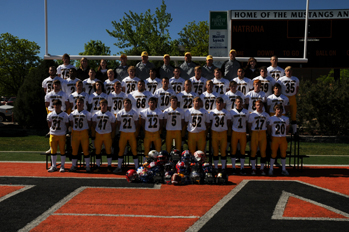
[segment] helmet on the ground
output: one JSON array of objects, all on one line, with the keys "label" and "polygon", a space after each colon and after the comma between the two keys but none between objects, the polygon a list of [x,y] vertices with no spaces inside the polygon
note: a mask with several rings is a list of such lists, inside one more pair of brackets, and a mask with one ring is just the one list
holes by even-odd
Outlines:
[{"label": "helmet on the ground", "polygon": [[137,170],[131,169],[127,171],[126,174],[126,179],[130,184],[130,182],[134,182],[138,179],[138,175],[136,171]]}]

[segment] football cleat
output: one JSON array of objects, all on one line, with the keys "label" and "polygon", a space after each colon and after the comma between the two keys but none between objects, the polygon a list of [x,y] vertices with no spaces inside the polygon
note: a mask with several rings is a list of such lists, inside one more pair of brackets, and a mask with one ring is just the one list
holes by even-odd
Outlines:
[{"label": "football cleat", "polygon": [[48,172],[53,172],[57,171],[57,167],[51,166],[48,170]]},{"label": "football cleat", "polygon": [[280,173],[284,176],[289,176],[289,172],[286,170],[284,170]]}]

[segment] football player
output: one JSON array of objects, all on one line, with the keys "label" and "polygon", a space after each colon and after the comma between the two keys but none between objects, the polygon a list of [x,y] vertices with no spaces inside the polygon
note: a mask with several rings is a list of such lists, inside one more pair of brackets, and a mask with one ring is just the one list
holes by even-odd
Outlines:
[{"label": "football player", "polygon": [[76,67],[74,65],[70,64],[70,57],[69,55],[65,53],[62,57],[63,64],[58,66],[57,71],[57,75],[63,79],[65,79],[64,80],[69,78],[69,70],[72,68],[76,69]]},{"label": "football player", "polygon": [[60,80],[64,87],[64,85],[65,81],[60,77],[56,76],[56,68],[55,66],[51,66],[49,69],[49,77],[46,78],[42,83],[42,87],[44,90],[45,94],[46,94],[52,91],[53,89],[52,85],[54,80]]},{"label": "football player", "polygon": [[270,65],[267,69],[268,75],[275,79],[275,81],[278,81],[279,78],[284,76],[285,74],[285,73],[284,69],[280,68],[277,64],[278,64],[278,57],[276,56],[272,56],[270,60],[271,66]]},{"label": "football player", "polygon": [[57,171],[56,162],[57,158],[56,154],[59,145],[61,157],[61,163],[60,172],[65,172],[65,166],[64,168],[66,158],[65,151],[66,135],[67,129],[69,125],[69,118],[68,114],[62,111],[62,103],[60,99],[55,99],[52,103],[55,110],[47,115],[47,120],[48,126],[50,130],[50,137],[49,142],[51,150],[51,158],[52,166],[48,170],[48,172],[52,172]]},{"label": "football player", "polygon": [[107,72],[108,79],[106,79],[104,83],[104,87],[106,91],[107,96],[108,95],[112,92],[113,92],[114,85],[117,81],[118,82],[120,81],[118,80],[114,77],[115,75],[114,71],[112,70],[114,69],[109,69]]},{"label": "football player", "polygon": [[122,91],[121,83],[118,81],[114,83],[114,91],[111,92],[108,96],[108,110],[110,111],[116,116],[118,112],[122,109],[123,109],[123,101],[126,97],[127,99],[127,94],[126,94],[123,92]]},{"label": "football player", "polygon": [[245,71],[241,68],[240,67],[237,71],[237,77],[233,79],[237,84],[238,88],[236,89],[241,92],[245,95],[250,91],[253,90],[253,81],[245,76]]},{"label": "football player", "polygon": [[267,70],[265,66],[264,66],[260,68],[260,73],[261,75],[253,79],[252,81],[259,80],[261,81],[261,91],[263,91],[264,92],[266,97],[267,97],[273,93],[272,89],[275,83],[276,83],[275,79],[270,76],[268,76]]},{"label": "football player", "polygon": [[95,128],[95,146],[96,162],[97,166],[94,172],[99,172],[101,161],[101,156],[102,144],[104,144],[107,157],[108,167],[108,172],[111,172],[112,156],[111,152],[112,142],[112,134],[115,134],[115,121],[116,121],[115,117],[112,113],[108,111],[107,106],[108,108],[108,103],[106,99],[102,99],[99,103],[101,109],[95,113],[92,117],[92,127]]},{"label": "football player", "polygon": [[181,77],[180,76],[181,71],[179,67],[175,67],[173,71],[173,77],[169,79],[170,83],[170,84],[175,93],[179,93],[183,91],[184,91],[185,80]]},{"label": "football player", "polygon": [[299,80],[296,76],[292,76],[292,68],[293,67],[289,66],[285,68],[285,72],[286,76],[281,77],[278,81],[278,83],[280,83],[282,87],[282,93],[286,96],[288,97],[290,106],[291,121],[292,129],[292,133],[296,133],[297,131],[296,117],[297,111],[297,107],[296,96],[298,92],[299,88]]},{"label": "football player", "polygon": [[[265,106],[266,104],[266,97],[264,92],[260,90],[261,85],[261,81],[259,80],[255,80],[253,83],[254,89],[246,94],[245,99],[245,106],[248,110],[250,114],[251,113],[256,110],[256,108],[255,104],[257,100],[261,100]],[[265,110],[264,106],[263,105],[263,110]]]},{"label": "football player", "polygon": [[93,86],[95,82],[100,81],[99,79],[95,78],[96,74],[95,70],[94,69],[90,69],[88,74],[89,76],[90,77],[84,80],[83,81],[83,85],[84,91],[90,95],[93,93]]},{"label": "football player", "polygon": [[52,85],[54,90],[45,95],[45,106],[48,114],[53,111],[54,111],[53,102],[53,100],[59,99],[62,103],[61,106],[61,110],[64,111],[69,107],[68,97],[65,92],[64,93],[61,89],[61,82],[58,80],[54,80]]},{"label": "football player", "polygon": [[219,68],[215,68],[214,71],[214,77],[212,81],[213,81],[214,87],[214,92],[218,93],[220,97],[221,96],[223,99],[223,95],[229,90],[229,84],[230,84],[228,80],[222,77],[222,73],[220,69]]},{"label": "football player", "polygon": [[192,91],[192,83],[190,80],[186,80],[185,83],[184,87],[186,89],[177,95],[179,104],[179,107],[186,111],[191,108],[193,107],[193,99],[198,96],[195,92]]},{"label": "football player", "polygon": [[265,175],[264,168],[265,163],[266,159],[267,135],[266,133],[267,129],[267,121],[270,115],[263,111],[263,103],[261,100],[257,100],[255,104],[256,110],[252,112],[249,116],[248,121],[248,125],[249,133],[251,137],[251,159],[252,171],[252,175],[256,175],[256,156],[258,147],[259,147],[261,158],[261,165],[260,167],[261,175]]},{"label": "football player", "polygon": [[182,138],[182,133],[184,126],[184,121],[185,113],[181,108],[177,107],[178,105],[178,100],[176,96],[171,96],[170,99],[170,107],[165,110],[164,111],[164,125],[166,125],[166,149],[168,153],[170,153],[172,149],[173,140],[175,140],[175,146],[177,150],[181,150]]},{"label": "football player", "polygon": [[108,96],[105,92],[104,86],[102,82],[100,81],[96,81],[93,85],[94,91],[90,96],[89,94],[89,99],[88,104],[89,102],[89,108],[92,115],[93,116],[96,112],[100,110],[100,106],[99,104],[102,99],[108,100]]},{"label": "football player", "polygon": [[131,99],[132,103],[132,108],[138,113],[136,114],[140,114],[141,111],[149,107],[148,105],[149,99],[153,96],[151,92],[145,90],[145,83],[143,80],[139,80],[137,86],[137,90],[133,91],[128,97]]},{"label": "football player", "polygon": [[218,169],[219,153],[220,148],[221,156],[222,170],[225,170],[226,164],[226,160],[227,138],[227,132],[231,125],[231,115],[227,110],[223,109],[224,105],[223,98],[219,97],[215,99],[215,103],[216,107],[209,114],[209,118],[211,122],[210,125],[212,136],[213,159],[216,171]]},{"label": "football player", "polygon": [[152,94],[154,94],[156,90],[162,87],[161,79],[157,78],[156,75],[157,73],[156,68],[151,68],[149,72],[149,79],[148,77],[145,81],[145,89],[151,93]]},{"label": "football player", "polygon": [[207,80],[206,83],[206,91],[200,95],[200,97],[203,103],[203,108],[209,113],[214,109],[216,108],[215,100],[219,97],[219,94],[215,92],[213,92],[213,81],[211,80]]},{"label": "football player", "polygon": [[134,75],[136,75],[136,68],[134,66],[130,66],[128,69],[128,72],[129,76],[123,79],[122,82],[122,91],[126,93],[127,94],[129,94],[134,91],[137,90],[137,84],[140,79]]},{"label": "football player", "polygon": [[229,111],[235,108],[236,106],[234,103],[237,97],[241,97],[243,101],[242,103],[244,106],[244,101],[245,97],[243,93],[237,90],[238,85],[237,84],[235,81],[231,81],[229,85],[229,91],[225,93],[225,99],[228,99],[224,102],[226,103],[225,108]]},{"label": "football player", "polygon": [[79,79],[76,83],[76,91],[69,96],[69,99],[70,107],[72,110],[73,111],[77,109],[76,101],[78,98],[83,100],[84,102],[83,110],[88,110],[88,103],[89,95],[85,92],[83,92],[83,82],[80,80]]},{"label": "football player", "polygon": [[158,107],[162,112],[170,106],[170,98],[171,96],[175,96],[177,94],[172,90],[174,89],[169,88],[169,78],[165,77],[163,78],[162,79],[162,88],[159,89],[155,91],[154,96],[155,97],[158,99]]},{"label": "football player", "polygon": [[271,148],[272,152],[270,160],[270,164],[269,175],[272,176],[273,174],[273,165],[274,165],[278,150],[280,148],[282,168],[282,170],[281,174],[286,176],[290,175],[286,169],[286,157],[287,145],[286,134],[288,133],[289,127],[289,121],[288,117],[282,115],[283,110],[283,106],[280,104],[275,104],[274,107],[275,115],[269,118],[268,121],[268,134],[271,135]]},{"label": "football player", "polygon": [[207,79],[203,77],[202,76],[202,68],[200,66],[196,66],[195,69],[195,76],[191,77],[190,79],[192,83],[194,90],[194,92],[200,96],[205,90],[205,87]]},{"label": "football player", "polygon": [[273,85],[273,92],[275,93],[267,97],[267,113],[268,111],[270,116],[271,116],[275,115],[274,106],[277,104],[281,104],[283,108],[283,111],[284,115],[288,113],[289,109],[289,101],[287,97],[285,95],[281,94],[281,86],[279,83],[275,83],[274,87]]},{"label": "football player", "polygon": [[[77,172],[77,157],[80,144],[84,153],[84,157],[86,164],[86,172],[91,172],[90,165],[89,142],[89,129],[91,126],[91,113],[84,109],[86,105],[84,98],[79,98],[79,97],[75,99],[76,103],[76,109],[71,113],[69,117],[70,125],[72,128],[71,138],[72,154],[73,155],[72,162],[72,166],[69,171],[72,172]],[[80,79],[81,87],[82,91],[82,83]]]},{"label": "football player", "polygon": [[[65,89],[64,92],[66,93],[69,98],[70,96],[70,95],[76,91],[76,84],[80,79],[77,78],[77,70],[73,68],[72,67],[69,71],[69,77],[70,78],[66,79],[65,85]],[[69,115],[71,113],[72,109],[69,103],[69,106],[66,111],[68,114]]]}]

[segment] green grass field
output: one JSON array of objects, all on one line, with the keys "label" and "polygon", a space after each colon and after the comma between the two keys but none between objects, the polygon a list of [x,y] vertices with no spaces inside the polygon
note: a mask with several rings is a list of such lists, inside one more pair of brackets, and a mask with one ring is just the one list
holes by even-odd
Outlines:
[{"label": "green grass field", "polygon": [[[45,156],[39,156],[39,151],[44,152],[49,148],[48,139],[42,136],[28,136],[24,137],[0,137],[0,161],[45,161]],[[310,157],[304,159],[304,164],[318,164],[349,165],[349,145],[345,144],[323,143],[311,143],[302,142],[300,145],[300,155],[310,155]],[[35,151],[33,152],[13,152],[14,151]],[[10,150],[11,152],[5,152]],[[228,163],[230,160],[228,158]]]}]

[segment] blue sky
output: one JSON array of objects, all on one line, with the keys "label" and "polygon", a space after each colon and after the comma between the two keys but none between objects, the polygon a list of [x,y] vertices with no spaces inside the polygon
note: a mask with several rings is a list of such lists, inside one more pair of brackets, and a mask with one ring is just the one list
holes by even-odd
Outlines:
[{"label": "blue sky", "polygon": [[[74,55],[84,51],[84,44],[91,40],[100,40],[111,48],[111,53],[116,54],[119,50],[114,44],[117,41],[106,32],[106,29],[113,30],[111,21],[118,21],[123,17],[125,12],[132,11],[138,13],[143,13],[149,8],[153,14],[156,8],[161,6],[161,0],[129,0],[125,1],[113,0],[105,0],[100,2],[89,0],[48,0],[48,50],[50,54],[59,55],[66,53]],[[244,10],[305,10],[306,6],[306,0],[246,0],[242,1],[234,0],[221,0],[217,1],[201,0],[185,1],[181,0],[173,1],[166,0],[167,10],[171,15],[173,19],[169,28],[172,39],[178,38],[178,33],[188,22],[195,21],[204,21],[209,19],[209,11]],[[8,32],[15,36],[36,42],[41,48],[39,56],[44,57],[45,51],[44,0],[0,0],[0,33]],[[349,9],[349,0],[309,0],[309,7],[312,10],[323,9]]]}]

